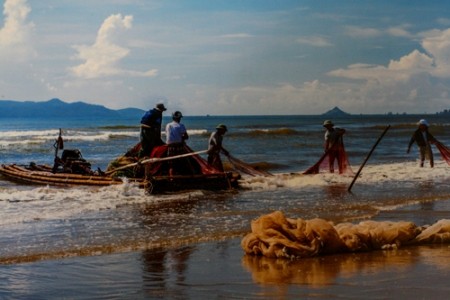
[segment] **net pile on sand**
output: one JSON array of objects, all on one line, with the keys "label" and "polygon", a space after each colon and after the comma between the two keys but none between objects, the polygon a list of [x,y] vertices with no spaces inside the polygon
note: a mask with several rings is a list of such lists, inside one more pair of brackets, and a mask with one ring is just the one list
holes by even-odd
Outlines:
[{"label": "net pile on sand", "polygon": [[251,223],[252,231],[243,238],[241,245],[246,253],[252,255],[260,255],[273,258],[301,258],[343,252],[353,252],[386,249],[394,249],[404,245],[438,243],[450,243],[450,219],[441,220],[430,226],[420,227],[411,222],[365,221],[358,224],[346,223],[335,225],[323,219],[318,218],[309,220],[286,218],[282,212],[276,211],[270,214],[262,216]]}]

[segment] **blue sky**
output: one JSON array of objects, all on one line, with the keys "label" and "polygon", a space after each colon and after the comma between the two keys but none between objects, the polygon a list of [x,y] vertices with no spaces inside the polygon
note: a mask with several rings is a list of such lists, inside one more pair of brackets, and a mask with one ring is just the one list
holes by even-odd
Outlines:
[{"label": "blue sky", "polygon": [[170,111],[181,110],[185,115],[280,114],[320,114],[336,106],[350,113],[432,113],[450,108],[450,5],[443,1],[321,1],[215,0],[207,1],[173,0],[5,0],[0,18],[0,99],[45,101],[56,97],[68,102],[82,101],[115,109],[129,107],[148,109],[163,101]]}]

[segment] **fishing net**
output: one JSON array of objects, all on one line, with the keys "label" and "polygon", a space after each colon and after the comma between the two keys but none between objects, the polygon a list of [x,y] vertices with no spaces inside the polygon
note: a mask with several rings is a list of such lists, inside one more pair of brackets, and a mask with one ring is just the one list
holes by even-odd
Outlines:
[{"label": "fishing net", "polygon": [[230,163],[232,164],[235,169],[242,172],[252,176],[272,176],[274,175],[266,171],[260,170],[259,170],[248,164],[230,155],[227,157]]},{"label": "fishing net", "polygon": [[339,174],[353,175],[353,174],[344,145],[342,139],[336,143],[324,153],[320,159],[312,166],[302,174],[317,174],[323,171],[328,171],[334,173],[335,169],[335,165],[337,165]]},{"label": "fishing net", "polygon": [[441,155],[443,160],[446,161],[450,166],[450,149],[440,142],[438,141],[436,141],[435,144]]},{"label": "fishing net", "polygon": [[[140,147],[140,143],[138,143],[125,154],[114,161],[108,166],[108,171],[123,167],[125,167],[130,164],[134,166],[129,168],[123,169],[116,173],[122,176],[131,177],[143,177],[145,172],[149,175],[154,176],[163,175],[167,175],[170,163],[174,167],[177,175],[189,175],[212,174],[222,173],[220,171],[208,165],[207,161],[199,155],[195,155],[177,158],[172,160],[158,161],[158,158],[168,158],[168,145],[162,145],[154,147],[150,155],[150,159],[156,159],[156,161],[143,164],[138,163],[139,161],[137,157]],[[184,145],[184,153],[180,153],[180,155],[184,154],[195,153],[192,149],[186,145]],[[176,161],[176,165],[172,163]]]},{"label": "fishing net", "polygon": [[308,220],[287,218],[281,211],[277,211],[262,216],[251,222],[251,231],[241,241],[242,248],[248,255],[257,255],[274,258],[301,258],[343,252],[355,252],[386,249],[396,249],[404,245],[416,245],[432,243],[450,243],[450,220],[444,219],[428,227],[419,227],[412,222],[404,221],[393,222],[389,221],[363,221],[357,224],[349,223],[342,223],[335,225],[323,219],[316,218]]}]

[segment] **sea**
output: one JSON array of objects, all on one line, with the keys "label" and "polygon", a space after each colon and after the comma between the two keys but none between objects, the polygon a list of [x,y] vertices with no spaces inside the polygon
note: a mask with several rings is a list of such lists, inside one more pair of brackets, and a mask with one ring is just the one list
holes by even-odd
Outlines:
[{"label": "sea", "polygon": [[[239,189],[222,191],[193,190],[159,195],[147,195],[144,190],[131,183],[107,187],[79,187],[67,188],[21,184],[0,176],[0,299],[316,299],[354,298],[387,299],[396,296],[414,298],[429,295],[439,298],[450,293],[447,282],[450,275],[448,245],[402,249],[387,254],[383,252],[344,255],[340,254],[297,261],[276,260],[259,257],[247,257],[239,245],[242,237],[250,231],[251,220],[280,209],[287,217],[307,219],[322,218],[335,223],[369,220],[412,221],[420,227],[450,217],[450,168],[433,145],[435,167],[419,167],[417,146],[413,145],[410,154],[405,151],[419,119],[426,118],[430,124],[430,131],[443,145],[450,146],[450,117],[441,115],[353,115],[331,118],[337,128],[345,128],[344,143],[353,173],[344,175],[326,172],[313,175],[302,175],[304,171],[316,163],[323,153],[324,131],[322,124],[327,117],[321,115],[245,116],[185,116],[182,120],[189,133],[188,145],[195,151],[206,150],[209,136],[218,124],[225,124],[228,128],[223,144],[233,157],[274,174],[267,177],[242,174]],[[55,141],[61,128],[65,149],[79,149],[95,170],[106,170],[110,162],[122,155],[139,141],[139,119],[42,119],[36,118],[0,119],[0,163],[23,165],[34,163],[52,165],[55,153]],[[163,126],[172,120],[164,117]]]}]

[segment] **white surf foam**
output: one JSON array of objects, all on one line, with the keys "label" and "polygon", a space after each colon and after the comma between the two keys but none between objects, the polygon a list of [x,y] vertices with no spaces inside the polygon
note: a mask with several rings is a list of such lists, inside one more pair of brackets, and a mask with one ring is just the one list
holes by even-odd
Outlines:
[{"label": "white surf foam", "polygon": [[16,188],[11,187],[0,189],[0,226],[9,224],[13,224],[36,221],[37,220],[52,220],[56,219],[61,220],[79,217],[81,214],[93,211],[99,211],[107,209],[113,209],[125,205],[134,205],[154,203],[158,203],[166,201],[178,201],[192,197],[192,193],[161,196],[146,195],[144,190],[133,184],[127,183],[124,184],[99,188],[95,187],[65,188],[43,187],[27,187],[19,186]]},{"label": "white surf foam", "polygon": [[[388,182],[401,185],[408,184],[413,184],[419,182],[431,182],[449,184],[450,174],[450,166],[442,161],[437,161],[433,169],[428,166],[421,168],[417,162],[396,163],[373,165],[367,165],[363,168],[361,173],[356,182],[376,185]],[[255,190],[272,190],[280,187],[295,188],[299,188],[319,186],[326,186],[332,184],[350,184],[354,176],[343,175],[327,173],[322,173],[311,175],[304,175],[300,172],[298,173],[286,173],[276,174],[271,177],[250,177],[244,176],[241,183],[244,188]],[[357,168],[354,171],[356,174]]]}]

